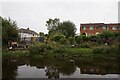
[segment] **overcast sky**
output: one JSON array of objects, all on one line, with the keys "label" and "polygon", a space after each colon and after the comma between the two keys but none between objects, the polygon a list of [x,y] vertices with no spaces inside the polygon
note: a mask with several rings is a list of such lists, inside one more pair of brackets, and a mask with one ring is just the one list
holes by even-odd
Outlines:
[{"label": "overcast sky", "polygon": [[59,18],[61,22],[64,21],[69,20],[73,22],[76,26],[77,28],[77,32],[75,33],[79,33],[80,24],[83,23],[117,23],[118,21],[118,0],[104,1],[104,0],[99,2],[95,1],[80,1],[74,2],[74,0],[71,2],[66,1],[58,2],[53,1],[51,2],[16,2],[3,2],[2,5],[2,16],[7,18],[9,17],[17,22],[19,28],[28,28],[28,27],[33,30],[37,32],[42,32],[47,33],[47,27],[45,25],[47,20],[50,18],[54,19],[55,18]]}]

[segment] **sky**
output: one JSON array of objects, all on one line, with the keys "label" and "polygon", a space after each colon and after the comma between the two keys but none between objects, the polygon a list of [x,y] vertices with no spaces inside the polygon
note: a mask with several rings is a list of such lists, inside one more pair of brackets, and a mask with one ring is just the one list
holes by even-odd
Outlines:
[{"label": "sky", "polygon": [[5,18],[6,18],[10,17],[11,19],[16,21],[19,28],[30,28],[30,29],[35,31],[39,33],[40,32],[48,33],[47,27],[45,25],[47,20],[50,18],[54,19],[55,18],[59,18],[61,22],[64,21],[70,20],[71,21],[75,24],[77,29],[76,33],[80,33],[79,28],[80,30],[80,24],[85,23],[117,23],[118,21],[118,1],[120,0],[112,0],[108,1],[103,0],[99,1],[91,0],[80,1],[76,0],[66,1],[54,1],[56,0],[48,1],[42,1],[38,2],[32,1],[25,1],[18,2],[14,0],[10,2],[6,1],[2,1],[0,4],[0,8],[2,5],[2,9],[0,9],[0,15]]}]

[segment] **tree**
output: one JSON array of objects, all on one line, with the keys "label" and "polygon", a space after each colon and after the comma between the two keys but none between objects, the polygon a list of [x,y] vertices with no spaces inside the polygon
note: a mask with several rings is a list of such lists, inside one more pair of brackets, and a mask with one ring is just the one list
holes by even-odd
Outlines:
[{"label": "tree", "polygon": [[16,22],[11,20],[10,17],[7,21],[7,19],[3,19],[2,17],[2,41],[3,45],[8,45],[6,44],[10,41],[17,41],[18,37],[18,30]]},{"label": "tree", "polygon": [[57,18],[53,19],[49,19],[48,21],[45,22],[48,24],[46,24],[48,31],[49,29],[49,34],[56,32],[56,31],[61,33],[67,37],[67,38],[70,37],[74,37],[75,35],[76,29],[77,31],[75,24],[74,23],[70,21],[66,21],[60,22],[61,21]]},{"label": "tree", "polygon": [[69,21],[62,21],[64,22],[60,24],[58,28],[59,28],[60,32],[61,30],[62,32],[67,38],[70,37],[74,37],[75,35],[76,29],[77,31],[75,24],[73,22]]},{"label": "tree", "polygon": [[61,21],[57,18],[53,19],[50,19],[47,21],[46,22],[47,29],[49,30],[49,34],[58,29],[58,26],[60,22]]},{"label": "tree", "polygon": [[40,37],[44,37],[44,33],[42,32],[39,33]]}]

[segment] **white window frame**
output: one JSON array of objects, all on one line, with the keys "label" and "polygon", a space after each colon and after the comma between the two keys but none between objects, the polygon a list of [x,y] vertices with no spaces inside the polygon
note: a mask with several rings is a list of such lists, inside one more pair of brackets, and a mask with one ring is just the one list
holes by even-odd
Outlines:
[{"label": "white window frame", "polygon": [[86,30],[86,27],[84,26],[81,28],[84,30]]},{"label": "white window frame", "polygon": [[94,30],[94,26],[90,26],[90,30]]},{"label": "white window frame", "polygon": [[112,27],[112,30],[117,30],[117,27]]}]

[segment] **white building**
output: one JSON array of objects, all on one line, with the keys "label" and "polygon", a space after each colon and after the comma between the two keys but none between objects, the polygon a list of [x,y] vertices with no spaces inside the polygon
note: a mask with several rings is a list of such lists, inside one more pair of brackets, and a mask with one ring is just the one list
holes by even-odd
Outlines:
[{"label": "white building", "polygon": [[28,29],[30,28],[25,29],[21,28],[19,31],[19,33],[21,41],[31,41],[31,38],[34,37],[38,37],[38,33],[35,32],[35,31]]}]

